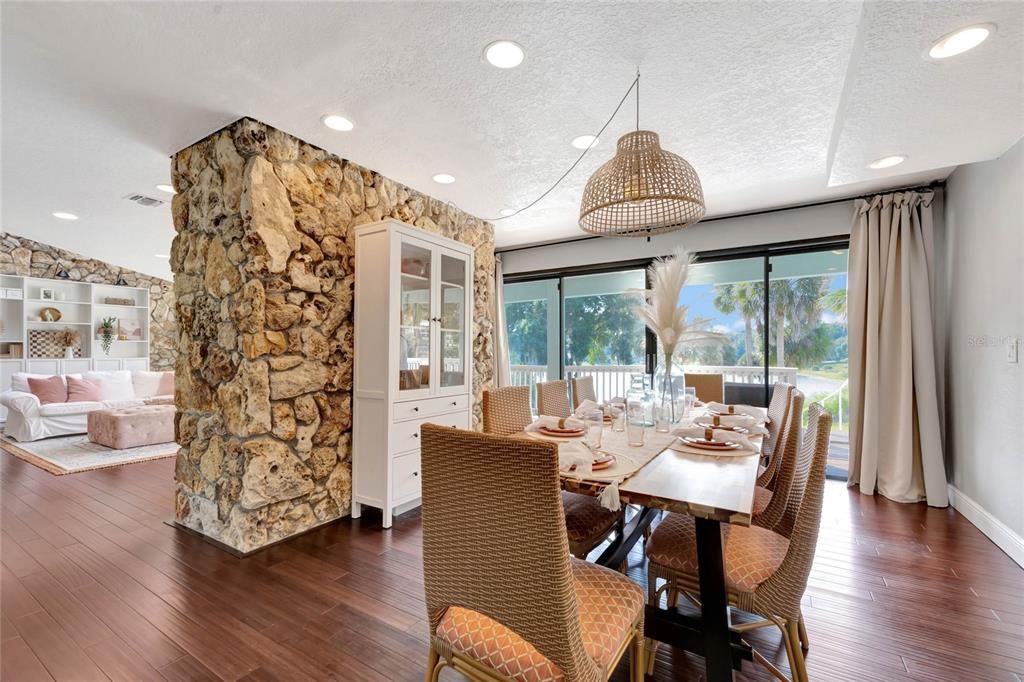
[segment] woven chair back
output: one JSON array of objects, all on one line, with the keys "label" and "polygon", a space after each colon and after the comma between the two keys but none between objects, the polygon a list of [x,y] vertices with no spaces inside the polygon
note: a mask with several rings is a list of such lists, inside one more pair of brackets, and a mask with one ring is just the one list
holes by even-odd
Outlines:
[{"label": "woven chair back", "polygon": [[811,469],[819,453],[819,449],[824,443],[824,457],[827,459],[831,420],[831,416],[820,403],[812,403],[808,410],[808,422],[794,468],[794,474],[787,501],[785,512],[775,531],[788,537],[792,535],[808,488]]},{"label": "woven chair back", "polygon": [[780,432],[787,417],[790,404],[791,393],[794,388],[793,384],[783,383],[776,383],[773,387],[772,397],[768,407],[767,414],[769,421],[767,426],[768,434],[764,440],[761,453],[770,459],[774,452],[775,445],[778,441]]},{"label": "woven chair back", "polygon": [[523,431],[533,421],[530,406],[529,386],[521,385],[484,390],[482,402],[483,431],[492,435],[505,436]]},{"label": "woven chair back", "polygon": [[536,383],[537,391],[538,414],[563,418],[573,415],[568,400],[568,382],[564,380],[541,382]]},{"label": "woven chair back", "polygon": [[572,378],[572,387],[573,409],[577,408],[586,400],[597,401],[594,383],[594,378],[591,376]]},{"label": "woven chair back", "polygon": [[[802,459],[806,459],[810,466],[799,487],[798,507],[786,555],[778,570],[766,581],[757,588],[754,599],[759,606],[751,607],[760,612],[770,611],[777,615],[797,622],[801,617],[801,602],[812,566],[819,532],[828,457],[829,440],[832,416],[816,403],[809,408],[809,418],[801,449]],[[747,608],[747,604],[740,604],[741,608]]]},{"label": "woven chair back", "polygon": [[773,458],[778,460],[773,494],[764,512],[754,517],[754,524],[775,530],[785,514],[790,493],[795,475],[796,462],[800,449],[800,423],[804,400],[804,394],[798,389],[792,388],[786,418],[781,430]]},{"label": "woven chair back", "polygon": [[686,386],[694,388],[697,398],[705,403],[710,402],[724,402],[724,375],[719,373],[714,374],[694,373],[690,373],[685,376]]},{"label": "woven chair back", "polygon": [[427,424],[421,430],[423,563],[426,603],[432,633],[448,608],[455,605],[481,613],[515,631],[561,669],[567,680],[595,680],[596,666],[583,649],[561,499],[557,465],[557,444],[524,439],[507,438]]}]

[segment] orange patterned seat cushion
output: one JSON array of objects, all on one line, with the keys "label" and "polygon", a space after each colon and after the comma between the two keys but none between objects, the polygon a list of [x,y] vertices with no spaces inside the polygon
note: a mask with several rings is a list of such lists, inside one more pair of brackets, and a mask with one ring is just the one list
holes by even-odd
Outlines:
[{"label": "orange patterned seat cushion", "polygon": [[[725,574],[727,586],[733,592],[752,592],[776,571],[784,559],[789,543],[788,539],[769,530],[754,526],[746,527],[721,523]],[[695,526],[693,516],[672,513],[666,516],[653,533],[646,547],[647,558],[653,563],[689,575],[698,576]]]},{"label": "orange patterned seat cushion", "polygon": [[[572,558],[572,563],[583,644],[587,654],[603,669],[608,668],[643,611],[644,594],[640,587],[618,572]],[[465,655],[514,680],[525,682],[561,682],[564,678],[560,669],[525,640],[499,622],[472,610],[454,606],[447,609],[435,634],[450,645],[453,651]]]},{"label": "orange patterned seat cushion", "polygon": [[597,497],[562,491],[562,498],[568,538],[573,543],[596,543],[605,537],[620,516],[621,512],[613,512],[603,508]]},{"label": "orange patterned seat cushion", "polygon": [[754,491],[753,500],[752,514],[756,516],[764,512],[773,497],[773,492],[764,488],[757,486]]}]

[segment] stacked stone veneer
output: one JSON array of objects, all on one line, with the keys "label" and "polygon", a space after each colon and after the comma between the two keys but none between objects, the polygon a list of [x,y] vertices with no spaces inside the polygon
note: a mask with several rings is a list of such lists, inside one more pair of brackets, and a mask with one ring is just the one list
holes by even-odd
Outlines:
[{"label": "stacked stone veneer", "polygon": [[63,268],[73,281],[113,284],[121,277],[132,287],[148,287],[150,291],[150,369],[155,370],[172,370],[175,364],[176,328],[174,317],[174,300],[171,282],[80,255],[63,249],[0,231],[0,274],[55,279],[58,272]]},{"label": "stacked stone veneer", "polygon": [[491,307],[493,299],[493,229],[489,224],[267,125],[245,118],[174,155],[171,174],[177,191],[172,206],[177,235],[171,253],[179,325],[177,375],[177,521],[244,552],[349,514],[351,494],[350,432],[352,423],[354,227],[390,216],[475,246],[474,363],[474,422],[479,423],[479,394],[491,377]]}]

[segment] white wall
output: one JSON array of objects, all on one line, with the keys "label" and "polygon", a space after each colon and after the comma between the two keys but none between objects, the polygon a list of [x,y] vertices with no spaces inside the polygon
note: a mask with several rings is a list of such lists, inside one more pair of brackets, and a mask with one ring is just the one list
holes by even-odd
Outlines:
[{"label": "white wall", "polygon": [[[959,167],[947,180],[945,202],[945,233],[939,241],[940,260],[936,279],[945,299],[946,431],[947,468],[951,484],[1019,537],[1024,536],[1024,365],[1006,362],[1006,339],[1016,338],[1019,345],[1024,329],[1024,163],[1024,139],[996,160]],[[954,504],[970,518],[970,512],[957,503],[954,493]]]},{"label": "white wall", "polygon": [[835,203],[732,218],[715,219],[672,233],[653,237],[650,242],[643,238],[601,238],[555,244],[505,252],[503,256],[504,274],[509,274],[615,262],[666,255],[680,244],[692,251],[715,250],[849,234],[853,213],[852,200]]}]

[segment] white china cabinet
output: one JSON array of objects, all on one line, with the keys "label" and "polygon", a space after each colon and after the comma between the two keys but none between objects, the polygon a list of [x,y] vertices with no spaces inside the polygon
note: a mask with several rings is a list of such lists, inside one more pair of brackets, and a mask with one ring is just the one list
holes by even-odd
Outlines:
[{"label": "white china cabinet", "polygon": [[352,516],[358,519],[363,504],[383,510],[383,527],[391,527],[393,514],[417,506],[420,496],[420,426],[426,422],[468,429],[471,406],[471,329],[473,254],[471,246],[420,230],[394,219],[357,227],[355,240],[354,365],[354,391],[352,455]]}]

